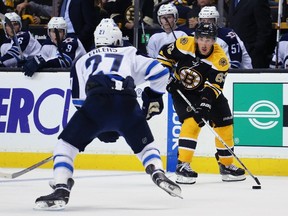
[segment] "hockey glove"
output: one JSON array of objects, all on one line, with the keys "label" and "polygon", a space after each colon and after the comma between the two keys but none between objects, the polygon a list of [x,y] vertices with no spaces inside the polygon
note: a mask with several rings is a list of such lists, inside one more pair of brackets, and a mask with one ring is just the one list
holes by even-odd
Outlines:
[{"label": "hockey glove", "polygon": [[45,67],[46,62],[43,57],[39,56],[35,56],[35,57],[27,61],[23,66],[24,75],[27,76],[32,77],[35,72],[44,67]]},{"label": "hockey glove", "polygon": [[152,116],[157,115],[161,113],[163,109],[163,103],[162,94],[155,92],[149,87],[146,87],[142,93],[143,106],[142,107],[143,112],[146,117],[147,121],[148,120],[152,118]]},{"label": "hockey glove", "polygon": [[179,82],[181,82],[174,77],[172,76],[171,75],[168,81],[168,85],[167,83],[166,89],[170,94],[171,92],[171,94],[176,92],[179,87],[181,86]]},{"label": "hockey glove", "polygon": [[112,143],[117,141],[119,137],[119,136],[118,132],[114,131],[107,131],[109,132],[104,132],[98,135],[98,139],[103,142],[108,143]]},{"label": "hockey glove", "polygon": [[194,116],[195,121],[197,122],[199,127],[203,127],[205,124],[203,120],[207,120],[209,114],[211,110],[211,103],[205,98],[201,100],[200,104],[196,109]]},{"label": "hockey glove", "polygon": [[22,68],[25,64],[27,61],[26,59],[21,59],[23,60],[19,60],[17,63],[17,67]]}]

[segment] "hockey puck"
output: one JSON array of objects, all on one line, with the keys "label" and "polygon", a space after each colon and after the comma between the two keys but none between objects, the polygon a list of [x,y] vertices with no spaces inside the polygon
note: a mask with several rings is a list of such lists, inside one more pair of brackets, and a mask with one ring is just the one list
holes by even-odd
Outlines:
[{"label": "hockey puck", "polygon": [[252,186],[252,189],[261,189],[261,186],[259,185],[255,185],[257,186]]}]

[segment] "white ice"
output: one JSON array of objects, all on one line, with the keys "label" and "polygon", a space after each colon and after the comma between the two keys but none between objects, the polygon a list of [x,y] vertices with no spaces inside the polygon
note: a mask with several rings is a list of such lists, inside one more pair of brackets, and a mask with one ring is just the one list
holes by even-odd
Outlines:
[{"label": "white ice", "polygon": [[[46,169],[37,169],[15,179],[0,179],[0,216],[32,215],[43,216],[49,215],[66,216],[84,216],[88,215],[99,216],[192,216],[256,216],[284,216],[288,215],[288,177],[264,176],[257,176],[262,186],[262,190],[253,190],[252,186],[257,185],[252,177],[248,175],[246,181],[229,183],[222,182],[219,175],[200,174],[195,185],[182,185],[182,194],[184,199],[175,198],[170,196],[154,184],[148,175],[142,172],[133,172],[82,170],[75,170],[74,175],[75,184],[70,195],[70,200],[65,210],[56,212],[40,211],[33,210],[34,202],[38,196],[50,194],[51,190],[48,183],[52,178],[52,170]],[[0,169],[0,172],[12,173],[20,169]],[[173,173],[166,174],[174,181],[175,177]]]}]

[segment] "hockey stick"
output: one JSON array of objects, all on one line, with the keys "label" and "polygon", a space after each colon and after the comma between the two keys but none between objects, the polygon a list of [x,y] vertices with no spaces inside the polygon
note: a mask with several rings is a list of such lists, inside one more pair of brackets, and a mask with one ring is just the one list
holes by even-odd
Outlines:
[{"label": "hockey stick", "polygon": [[175,39],[176,41],[177,39],[177,38],[174,31],[167,18],[165,17],[163,17],[168,24]]},{"label": "hockey stick", "polygon": [[[16,35],[14,27],[12,23],[9,18],[7,18],[4,14],[0,13],[0,19],[6,23],[7,23],[7,25],[11,28],[12,32],[12,39],[13,41],[17,47],[19,51],[20,56],[20,60],[23,60],[24,58],[22,50],[20,45],[18,41],[17,35]],[[5,26],[1,26],[4,28],[5,28]]]},{"label": "hockey stick", "polygon": [[59,31],[57,28],[54,28],[55,33],[56,37],[56,39],[57,47],[62,58],[66,65],[69,65],[69,61],[68,63],[64,56],[62,49],[60,38]]},{"label": "hockey stick", "polygon": [[[258,185],[262,185],[261,184],[257,177],[254,176],[243,163],[237,156],[230,148],[222,138],[218,135],[204,118],[202,118],[202,120],[208,128],[214,135],[226,148],[229,152],[229,153],[233,155],[234,157],[242,166],[249,174],[255,181]],[[194,113],[196,110],[195,108],[190,102],[178,88],[177,91],[177,92],[183,99],[193,111]]]},{"label": "hockey stick", "polygon": [[283,0],[279,0],[278,5],[278,11],[277,26],[276,43],[276,58],[275,67],[278,68],[279,62],[279,56],[278,58],[279,52],[279,46],[280,36],[281,20],[283,8],[282,10],[283,2]]},{"label": "hockey stick", "polygon": [[53,156],[51,156],[47,158],[29,167],[17,172],[11,174],[5,173],[0,172],[0,177],[3,178],[13,179],[18,177],[33,170],[46,163],[52,160],[53,158]]}]

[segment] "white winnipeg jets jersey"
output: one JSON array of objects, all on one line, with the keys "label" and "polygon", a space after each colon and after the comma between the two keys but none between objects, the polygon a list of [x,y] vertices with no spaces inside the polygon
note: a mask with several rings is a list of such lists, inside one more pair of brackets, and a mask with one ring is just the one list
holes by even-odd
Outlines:
[{"label": "white winnipeg jets jersey", "polygon": [[164,32],[161,32],[153,34],[150,38],[146,47],[148,56],[155,58],[158,56],[159,51],[163,45],[171,43],[175,41],[175,36],[178,38],[183,36],[187,36],[187,35],[184,31],[176,30],[174,32],[175,35],[174,37],[173,32],[168,33]]},{"label": "white winnipeg jets jersey", "polygon": [[[16,34],[17,36],[18,42],[20,46],[21,50],[20,52],[18,47],[12,39],[6,39],[2,45],[1,46],[1,62],[7,67],[17,67],[17,64],[20,60],[27,59],[31,58],[40,53],[41,45],[32,35],[30,32],[26,32],[22,31]],[[23,55],[23,59],[21,59],[21,51]]]},{"label": "white winnipeg jets jersey", "polygon": [[104,75],[117,75],[123,78],[129,76],[133,77],[136,86],[149,80],[151,89],[160,93],[164,94],[169,75],[169,70],[161,65],[156,59],[153,59],[140,54],[135,47],[131,46],[125,47],[104,47],[96,48],[80,58],[71,69],[72,91],[73,98],[77,98],[84,101],[86,97],[85,89],[86,83],[90,75],[95,75],[99,74]]},{"label": "white winnipeg jets jersey", "polygon": [[[270,68],[283,68],[287,69],[288,67],[288,33],[286,33],[281,36],[278,47],[278,51],[276,46],[275,48],[272,59],[270,64]],[[277,57],[277,52],[278,54],[278,60]]]}]

